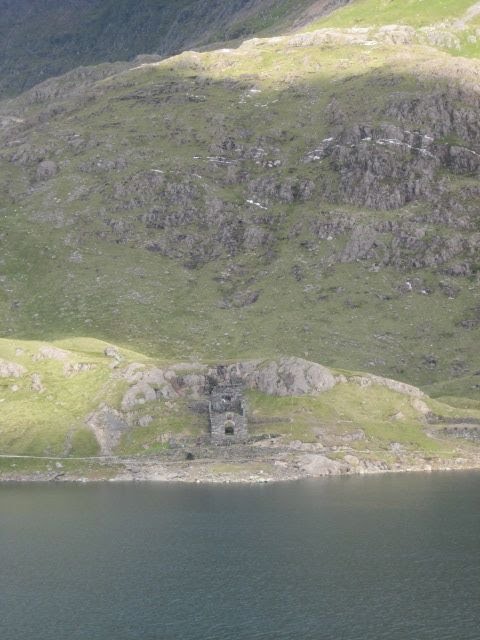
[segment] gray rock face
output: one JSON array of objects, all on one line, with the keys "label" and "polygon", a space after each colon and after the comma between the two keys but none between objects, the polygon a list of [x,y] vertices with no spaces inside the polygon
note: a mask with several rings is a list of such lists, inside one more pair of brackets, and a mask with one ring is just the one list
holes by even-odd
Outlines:
[{"label": "gray rock face", "polygon": [[[196,183],[186,176],[173,185],[160,173],[151,171],[126,178],[114,187],[114,198],[119,201],[119,209],[147,208],[147,212],[136,216],[148,236],[142,244],[149,251],[182,261],[190,268],[198,267],[225,254],[236,255],[245,250],[268,251],[276,240],[269,227],[273,227],[276,220],[266,213],[265,208],[259,210],[255,205],[243,208],[234,203],[225,201],[211,195],[204,185]],[[104,221],[121,243],[135,236],[135,225],[123,219],[109,218]]]},{"label": "gray rock face", "polygon": [[478,119],[478,111],[480,104],[480,97],[474,92],[458,87],[453,87],[433,93],[426,93],[419,95],[392,98],[385,112],[386,116],[406,125],[415,124],[415,128],[424,132],[433,138],[439,138],[447,136],[454,136],[461,140],[468,140],[474,149],[480,142],[480,125]]},{"label": "gray rock face", "polygon": [[335,378],[328,368],[299,358],[283,358],[262,363],[244,375],[245,384],[252,389],[256,389],[269,395],[286,396],[317,395],[334,387],[336,383]]},{"label": "gray rock face", "polygon": [[43,160],[38,166],[36,174],[39,180],[45,180],[53,177],[57,174],[58,170],[56,163],[50,160]]},{"label": "gray rock face", "polygon": [[[131,385],[122,400],[122,410],[127,411],[154,400],[172,400],[183,398],[198,400],[208,394],[213,385],[243,385],[246,389],[257,390],[268,395],[283,396],[319,395],[331,389],[337,384],[355,383],[361,386],[379,385],[401,394],[410,396],[417,401],[425,397],[424,393],[416,387],[394,380],[373,375],[353,376],[336,376],[326,367],[300,358],[284,357],[275,360],[259,361],[246,361],[224,366],[210,367],[203,365],[181,365],[166,369],[138,369],[138,365],[129,367],[124,375]],[[189,371],[181,371],[188,367]]]},{"label": "gray rock face", "polygon": [[341,475],[345,472],[348,465],[342,462],[335,460],[333,460],[321,454],[308,454],[301,457],[299,461],[300,466],[305,473],[310,476],[315,477],[333,475]]},{"label": "gray rock face", "polygon": [[280,181],[276,178],[272,177],[263,177],[251,182],[248,186],[252,197],[257,197],[259,196],[268,202],[273,201],[277,201],[289,204],[296,202],[309,200],[312,197],[315,185],[311,180],[303,180],[295,178],[291,178]]},{"label": "gray rock face", "polygon": [[155,401],[157,397],[155,390],[146,382],[141,381],[132,386],[123,397],[122,404],[122,409],[127,410],[139,405],[144,404],[147,402]]},{"label": "gray rock face", "polygon": [[0,359],[0,378],[19,378],[27,373],[26,368],[19,364],[7,361]]},{"label": "gray rock face", "polygon": [[100,446],[102,455],[110,455],[118,444],[122,436],[129,428],[128,424],[122,414],[109,406],[102,404],[97,411],[96,411],[87,418],[87,425],[91,428],[95,435]]},{"label": "gray rock face", "polygon": [[[398,219],[361,222],[354,216],[345,212],[322,211],[309,221],[300,221],[295,223],[290,232],[290,237],[294,238],[302,233],[309,232],[311,247],[315,246],[315,241],[331,240],[343,237],[345,241],[343,248],[332,254],[330,259],[332,263],[348,263],[360,261],[373,261],[378,267],[389,266],[399,270],[410,270],[428,267],[438,268],[454,259],[466,259],[463,263],[449,266],[445,272],[453,276],[468,276],[472,272],[470,261],[480,248],[480,235],[476,230],[474,221],[475,215],[472,203],[480,195],[471,191],[464,194],[465,202],[458,198],[454,203],[447,197],[432,200],[433,212],[426,215],[403,213]],[[432,233],[431,224],[445,227],[441,230],[437,229]]]},{"label": "gray rock face", "polygon": [[[374,209],[396,209],[414,201],[438,198],[448,190],[448,185],[439,175],[439,170],[462,175],[478,175],[480,168],[480,128],[478,121],[479,97],[472,91],[468,92],[458,87],[440,92],[426,92],[407,97],[393,96],[385,107],[382,116],[392,122],[376,126],[361,123],[345,126],[342,119],[332,122],[332,133],[304,157],[305,162],[328,161],[339,178],[338,184],[325,184],[329,199]],[[466,143],[449,143],[447,138],[453,138]]]},{"label": "gray rock face", "polygon": [[433,144],[433,139],[428,136],[404,130],[397,126],[389,125],[374,128],[369,126],[358,125],[324,141],[314,152],[305,157],[307,161],[328,158],[334,171],[338,173],[340,178],[340,190],[336,192],[330,188],[329,198],[375,209],[394,209],[399,208],[412,201],[427,195],[432,191],[435,173],[442,163],[442,159]]},{"label": "gray rock face", "polygon": [[156,368],[144,370],[133,369],[130,366],[125,375],[126,379],[132,384],[122,399],[122,409],[128,410],[140,405],[157,400],[173,400],[183,397],[196,399],[205,394],[208,384],[207,376],[199,372],[191,372],[182,376],[181,365],[174,370]]},{"label": "gray rock face", "polygon": [[180,366],[170,369],[159,369],[141,370],[129,368],[124,375],[131,385],[122,401],[122,409],[127,410],[157,399],[169,400],[185,397],[192,399],[198,399],[207,394],[211,385],[226,384],[243,384],[246,388],[258,390],[269,395],[286,396],[317,395],[334,387],[337,380],[326,367],[298,358],[284,358],[276,360],[266,361],[250,361],[212,368],[201,366],[196,370],[183,373]]}]

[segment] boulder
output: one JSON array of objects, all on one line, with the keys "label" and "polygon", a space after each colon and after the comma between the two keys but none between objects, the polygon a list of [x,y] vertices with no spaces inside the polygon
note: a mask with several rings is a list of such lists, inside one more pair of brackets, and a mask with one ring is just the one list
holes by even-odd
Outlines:
[{"label": "boulder", "polygon": [[249,387],[270,395],[285,396],[317,395],[333,388],[337,382],[329,369],[318,364],[294,357],[285,357],[277,360],[267,361],[258,365],[250,372],[245,374],[245,383]]},{"label": "boulder", "polygon": [[28,372],[23,366],[16,363],[11,362],[0,359],[0,378],[18,378],[22,376]]},{"label": "boulder", "polygon": [[105,348],[104,353],[105,357],[113,358],[119,361],[122,359],[120,354],[118,350],[114,347],[113,346],[109,346]]},{"label": "boulder", "polygon": [[68,377],[75,375],[79,373],[85,372],[96,369],[96,365],[92,363],[66,363],[63,370],[65,376]]},{"label": "boulder", "polygon": [[42,383],[41,376],[37,373],[33,373],[31,377],[31,390],[37,393],[41,393],[45,391],[45,389]]},{"label": "boulder", "polygon": [[145,404],[146,402],[155,401],[157,398],[155,390],[150,385],[145,382],[139,382],[128,389],[122,400],[122,409],[127,410],[139,405]]},{"label": "boulder", "polygon": [[34,358],[35,361],[46,360],[51,360],[64,361],[68,359],[70,355],[69,352],[55,347],[49,346],[45,346],[40,348],[37,354]]},{"label": "boulder", "polygon": [[333,460],[321,454],[309,454],[301,457],[298,462],[301,469],[309,475],[315,477],[333,475],[343,475],[347,470],[347,466],[345,463],[335,460]]},{"label": "boulder", "polygon": [[150,425],[153,422],[154,418],[150,415],[144,415],[146,416],[142,416],[138,421],[138,425],[141,427],[146,427]]},{"label": "boulder", "polygon": [[36,175],[39,180],[45,180],[53,177],[58,173],[58,168],[55,162],[50,160],[45,160],[40,162],[37,168]]}]

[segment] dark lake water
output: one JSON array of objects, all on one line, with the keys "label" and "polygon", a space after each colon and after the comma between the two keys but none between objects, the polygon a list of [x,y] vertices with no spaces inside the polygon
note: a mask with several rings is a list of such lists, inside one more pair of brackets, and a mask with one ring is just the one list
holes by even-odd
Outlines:
[{"label": "dark lake water", "polygon": [[0,486],[0,640],[170,640],[428,640],[478,640],[480,636],[480,473],[330,479],[281,485],[233,486],[134,485],[130,484]]}]

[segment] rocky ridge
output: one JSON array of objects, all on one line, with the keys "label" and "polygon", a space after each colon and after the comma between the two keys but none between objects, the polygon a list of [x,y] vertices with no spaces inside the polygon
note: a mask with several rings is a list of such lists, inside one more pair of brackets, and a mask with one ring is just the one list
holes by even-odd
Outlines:
[{"label": "rocky ridge", "polygon": [[154,4],[145,0],[127,0],[120,5],[112,0],[91,0],[84,2],[45,0],[41,6],[26,0],[4,0],[2,4],[2,21],[0,25],[0,43],[1,75],[0,94],[19,93],[46,78],[59,75],[82,65],[91,65],[132,59],[138,54],[155,54],[164,57],[190,47],[237,39],[265,30],[274,31],[293,22],[301,25],[344,4],[347,0],[302,0],[293,7],[290,2],[266,0],[191,0],[159,1]]}]

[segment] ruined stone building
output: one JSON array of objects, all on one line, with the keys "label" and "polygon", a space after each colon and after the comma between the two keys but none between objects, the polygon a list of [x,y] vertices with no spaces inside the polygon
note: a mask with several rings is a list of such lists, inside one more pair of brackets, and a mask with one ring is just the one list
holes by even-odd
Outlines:
[{"label": "ruined stone building", "polygon": [[219,385],[211,391],[209,406],[210,424],[212,441],[219,444],[244,440],[248,437],[246,408],[246,404],[243,398],[242,390],[240,385]]}]

